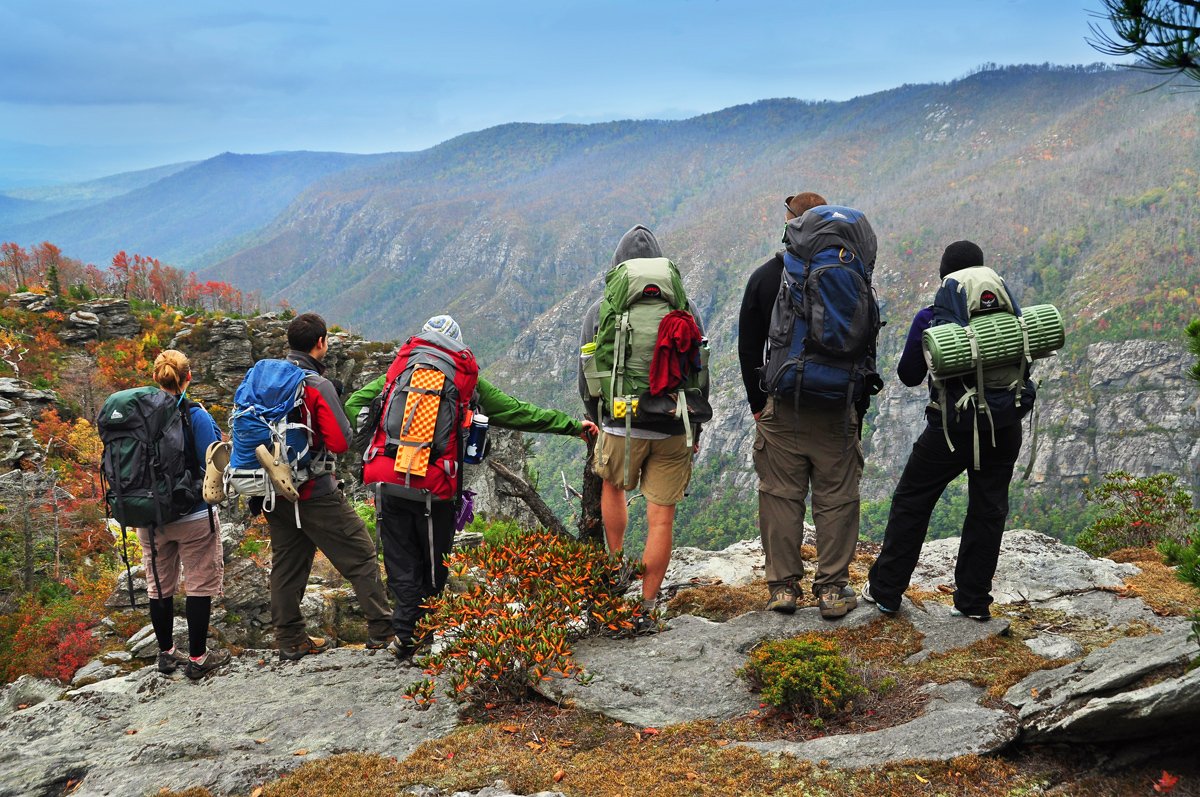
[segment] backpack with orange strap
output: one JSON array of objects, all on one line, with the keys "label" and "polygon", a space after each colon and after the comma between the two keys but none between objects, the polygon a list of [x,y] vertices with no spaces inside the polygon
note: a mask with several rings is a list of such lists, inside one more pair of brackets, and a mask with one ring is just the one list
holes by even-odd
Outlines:
[{"label": "backpack with orange strap", "polygon": [[470,349],[458,341],[438,332],[423,332],[408,340],[399,350],[386,375],[384,389],[379,398],[382,402],[370,442],[363,455],[363,480],[365,484],[376,484],[383,493],[422,502],[457,500],[460,494],[464,446],[471,419],[471,405],[478,379],[478,364]]}]

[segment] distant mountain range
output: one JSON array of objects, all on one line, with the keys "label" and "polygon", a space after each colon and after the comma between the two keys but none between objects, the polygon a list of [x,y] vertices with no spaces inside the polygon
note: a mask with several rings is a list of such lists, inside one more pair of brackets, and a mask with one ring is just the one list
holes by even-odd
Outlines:
[{"label": "distant mountain range", "polygon": [[260,155],[223,154],[201,162],[175,164],[66,186],[12,190],[0,195],[0,239],[31,243],[49,240],[74,257],[105,266],[119,249],[151,255],[171,264],[192,268],[201,267],[237,250],[237,241],[274,220],[299,193],[327,176],[359,166],[379,165],[401,159],[402,155],[353,155],[334,153],[289,152]]}]

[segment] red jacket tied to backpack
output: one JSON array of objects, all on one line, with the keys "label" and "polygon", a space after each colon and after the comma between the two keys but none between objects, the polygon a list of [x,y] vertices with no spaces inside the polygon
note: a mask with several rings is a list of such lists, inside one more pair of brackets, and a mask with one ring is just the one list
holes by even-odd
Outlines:
[{"label": "red jacket tied to backpack", "polygon": [[469,409],[478,379],[478,365],[471,351],[460,342],[436,332],[424,332],[411,338],[401,347],[387,373],[378,423],[364,456],[363,480],[366,484],[381,483],[399,485],[428,495],[433,500],[452,500],[457,497],[463,445],[470,420]]}]

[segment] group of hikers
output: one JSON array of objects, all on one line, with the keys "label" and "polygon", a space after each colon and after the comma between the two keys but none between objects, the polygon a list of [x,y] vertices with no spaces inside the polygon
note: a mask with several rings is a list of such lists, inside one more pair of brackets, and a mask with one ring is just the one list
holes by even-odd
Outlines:
[{"label": "group of hikers", "polygon": [[[159,646],[158,669],[200,679],[229,662],[229,652],[206,648],[212,597],[222,594],[222,562],[217,505],[230,495],[242,495],[270,527],[270,615],[280,658],[291,661],[327,650],[328,641],[308,634],[301,604],[318,549],[351,584],[367,622],[367,647],[408,661],[425,642],[417,630],[428,600],[444,589],[448,573],[444,560],[464,519],[462,468],[486,455],[488,426],[595,439],[593,468],[602,481],[601,516],[607,548],[623,551],[630,491],[641,490],[648,516],[637,631],[657,629],[656,608],[671,554],[675,508],[687,490],[703,424],[712,418],[703,320],[684,290],[682,277],[647,227],[631,228],[616,246],[603,293],[583,318],[577,376],[584,420],[511,397],[484,379],[457,323],[447,314],[432,317],[400,347],[389,369],[344,400],[324,371],[330,336],[321,316],[305,312],[289,322],[284,358],[257,362],[235,393],[231,441],[225,441],[210,414],[186,396],[192,375],[186,355],[165,350],[153,364],[156,385],[110,396],[99,416],[110,510],[123,524],[136,525],[146,564],[151,620]],[[974,242],[956,241],[941,256],[938,296],[912,320],[896,372],[906,386],[930,380],[926,423],[896,486],[881,550],[859,594],[848,581],[858,539],[863,417],[883,383],[875,368],[877,337],[882,324],[872,282],[876,237],[863,213],[809,192],[786,197],[784,247],[752,272],[746,285],[738,323],[738,353],[746,397],[756,428],[753,446],[770,611],[793,613],[799,601],[806,501],[811,493],[817,565],[811,584],[821,617],[833,620],[856,608],[858,595],[885,613],[897,613],[916,564],[934,506],[951,479],[967,472],[969,500],[955,574],[953,613],[983,621],[990,619],[991,587],[1008,510],[1007,493],[1021,441],[1021,420],[1033,405],[1028,336],[1021,362],[943,379],[930,365],[926,329],[953,322],[967,330],[976,315],[998,312],[1020,317],[1021,309]],[[373,492],[386,581],[380,579],[376,544],[344,493],[332,459],[350,450],[361,453],[362,480]],[[187,653],[174,646],[174,598],[181,568],[186,578]],[[149,452],[141,458],[162,472],[172,446],[181,452],[183,475],[138,476],[137,441]],[[136,415],[158,421],[130,425]]]}]

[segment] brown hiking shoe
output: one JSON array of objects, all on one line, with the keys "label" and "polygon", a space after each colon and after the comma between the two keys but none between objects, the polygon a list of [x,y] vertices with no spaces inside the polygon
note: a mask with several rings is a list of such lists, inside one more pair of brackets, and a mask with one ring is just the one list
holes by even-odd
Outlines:
[{"label": "brown hiking shoe", "polygon": [[379,650],[387,648],[395,638],[394,634],[390,634],[380,637],[369,637],[364,647],[368,650]]},{"label": "brown hiking shoe", "polygon": [[773,591],[765,608],[768,610],[786,614],[792,614],[796,611],[798,594],[794,586],[790,584],[786,584]]},{"label": "brown hiking shoe", "polygon": [[159,672],[165,674],[173,674],[179,666],[185,666],[189,660],[188,654],[174,647],[171,651],[159,651],[157,657],[156,665]]},{"label": "brown hiking shoe", "polygon": [[299,498],[298,491],[292,479],[291,467],[284,456],[280,443],[276,441],[269,450],[265,445],[259,445],[255,451],[256,458],[274,487],[276,493],[294,504]]},{"label": "brown hiking shoe", "polygon": [[307,655],[316,655],[324,652],[330,647],[326,639],[319,637],[307,637],[297,645],[279,648],[279,657],[284,660],[294,661],[302,658]]},{"label": "brown hiking shoe", "polygon": [[857,596],[854,590],[847,585],[842,586],[832,585],[817,587],[818,605],[821,617],[825,619],[836,619],[842,617],[857,606]]},{"label": "brown hiking shoe", "polygon": [[230,663],[231,655],[229,651],[224,649],[215,650],[209,649],[198,661],[189,657],[185,673],[188,678],[194,680],[199,680],[221,667]]},{"label": "brown hiking shoe", "polygon": [[209,505],[219,503],[225,499],[224,480],[224,474],[230,460],[232,446],[231,442],[214,441],[208,448],[205,455],[206,466],[203,482],[203,499]]}]

